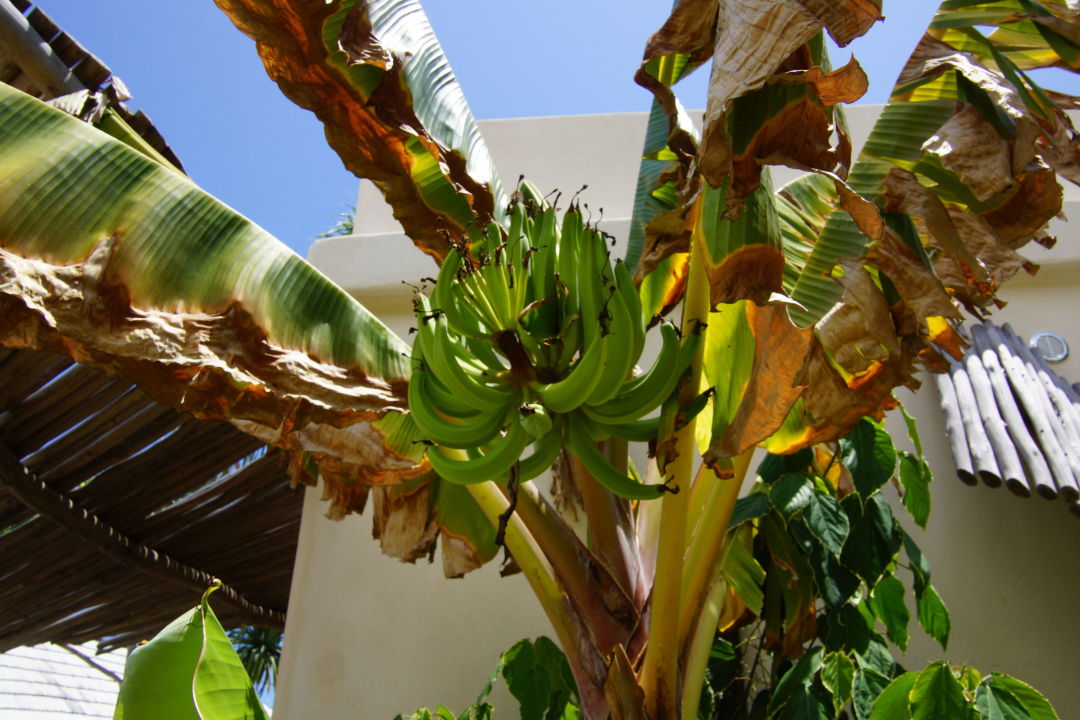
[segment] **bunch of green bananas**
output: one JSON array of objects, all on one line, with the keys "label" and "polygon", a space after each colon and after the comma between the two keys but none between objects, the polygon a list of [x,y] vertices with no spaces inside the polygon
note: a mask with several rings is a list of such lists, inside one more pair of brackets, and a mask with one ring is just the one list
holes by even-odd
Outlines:
[{"label": "bunch of green bananas", "polygon": [[471,232],[467,242],[450,250],[441,267],[430,299],[418,292],[416,303],[418,329],[412,352],[413,368],[408,397],[412,418],[430,444],[426,454],[435,471],[450,482],[467,483],[505,479],[516,462],[519,481],[535,478],[552,464],[565,444],[602,486],[631,500],[657,497],[665,486],[642,484],[611,465],[594,443],[612,437],[644,442],[656,437],[661,418],[644,418],[671,396],[701,340],[696,332],[681,341],[672,324],[661,325],[662,347],[653,365],[637,378],[631,375],[644,346],[646,326],[639,295],[624,264],[611,264],[605,236],[585,222],[578,206],[572,206],[558,223],[553,207],[515,202],[509,212],[508,232],[495,223]]}]

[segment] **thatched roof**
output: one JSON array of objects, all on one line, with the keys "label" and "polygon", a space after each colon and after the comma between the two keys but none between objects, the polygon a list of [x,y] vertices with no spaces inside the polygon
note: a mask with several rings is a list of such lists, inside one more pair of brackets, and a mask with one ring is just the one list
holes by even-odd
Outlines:
[{"label": "thatched roof", "polygon": [[112,108],[117,111],[129,126],[176,167],[182,170],[181,163],[146,114],[142,111],[132,112],[122,102],[130,97],[123,84],[105,64],[59,28],[47,14],[27,0],[0,0],[0,81],[40,99],[47,100],[78,92],[101,93]]},{"label": "thatched roof", "polygon": [[[201,422],[155,402],[125,380],[45,352],[0,348],[0,650],[40,642],[75,643],[104,638],[103,647],[128,645],[151,635],[194,604],[214,577],[225,585],[214,597],[215,609],[225,626],[253,623],[283,628],[300,520],[302,494],[291,489],[283,458],[228,424]],[[39,9],[24,0],[0,0],[0,79],[44,99],[75,93],[97,93],[169,161],[181,166],[146,116],[123,107],[126,91],[106,66],[63,32]]]},{"label": "thatched roof", "polygon": [[283,626],[299,528],[301,495],[290,487],[282,457],[228,424],[201,422],[154,402],[128,382],[45,352],[0,349],[0,650],[47,641],[73,643],[104,637],[106,646],[127,645],[151,635],[194,604],[214,576],[226,584],[214,597],[222,623]]},{"label": "thatched roof", "polygon": [[972,344],[961,362],[953,362],[949,373],[933,376],[941,398],[947,435],[960,480],[975,486],[980,480],[992,487],[1004,485],[1017,496],[1028,497],[1035,493],[1048,499],[1064,498],[1073,513],[1080,517],[1080,390],[1053,371],[1039,354],[1032,352],[1008,325],[999,327],[986,323],[971,328]]}]

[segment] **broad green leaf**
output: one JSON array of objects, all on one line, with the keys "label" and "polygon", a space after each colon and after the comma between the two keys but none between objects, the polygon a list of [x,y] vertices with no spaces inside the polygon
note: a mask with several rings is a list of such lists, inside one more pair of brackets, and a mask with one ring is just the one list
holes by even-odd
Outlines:
[{"label": "broad green leaf", "polygon": [[828,707],[817,696],[811,687],[798,689],[776,714],[769,716],[778,720],[830,720],[833,716]]},{"label": "broad green leaf", "polygon": [[484,221],[502,212],[504,201],[494,166],[467,103],[419,1],[413,0],[345,0],[334,4],[288,0],[221,0],[218,4],[233,22],[255,40],[269,75],[292,101],[314,112],[325,125],[328,140],[348,168],[360,177],[370,178],[383,193],[410,238],[424,250],[441,258],[447,248],[446,232],[459,236],[474,220]]},{"label": "broad green leaf", "polygon": [[842,709],[852,698],[856,666],[849,657],[843,653],[834,652],[826,655],[820,672],[822,683],[831,693],[835,712],[834,717],[838,717]]},{"label": "broad green leaf", "polygon": [[767,454],[758,467],[757,473],[764,483],[772,484],[783,475],[787,473],[796,473],[808,470],[813,459],[813,451],[807,448],[791,454]]},{"label": "broad green leaf", "polygon": [[868,498],[873,494],[892,477],[896,464],[896,455],[891,438],[886,431],[868,420],[862,419],[840,442],[843,463],[850,471],[857,490],[864,499]]},{"label": "broad green leaf", "polygon": [[907,411],[903,404],[899,404],[899,409],[906,426],[908,436],[914,447],[916,457],[920,459],[925,459],[923,448],[916,421]]},{"label": "broad green leaf", "polygon": [[842,565],[834,554],[826,549],[820,542],[815,542],[811,548],[810,562],[814,573],[818,591],[825,602],[831,608],[838,608],[849,600],[861,586],[861,579]]},{"label": "broad green leaf", "polygon": [[901,675],[890,682],[872,703],[872,710],[869,716],[870,720],[907,720],[912,717],[909,701],[909,696],[919,675],[913,671]]},{"label": "broad green leaf", "polygon": [[904,549],[910,563],[914,578],[914,590],[917,597],[921,597],[930,581],[931,573],[929,562],[913,538],[901,528]]},{"label": "broad green leaf", "polygon": [[[896,673],[897,667],[888,645],[880,635],[873,632],[865,650],[857,653],[856,658],[860,667],[871,669],[887,677],[893,677]],[[861,603],[860,608],[864,607],[866,603]]]},{"label": "broad green leaf", "polygon": [[946,662],[935,662],[919,673],[909,693],[909,703],[912,720],[965,720],[973,717],[973,709],[965,696],[961,685],[954,675],[951,667]]},{"label": "broad green leaf", "polygon": [[[866,720],[871,716],[872,708],[874,703],[890,683],[890,678],[871,669],[860,668],[856,674],[852,706],[855,711],[855,715],[858,720]],[[898,716],[906,720],[907,716]]]},{"label": "broad green leaf", "polygon": [[977,689],[982,683],[983,678],[980,672],[974,668],[968,665],[964,665],[959,670],[959,679],[965,691],[969,696],[973,696]]},{"label": "broad green leaf", "polygon": [[841,557],[841,562],[861,576],[869,585],[873,586],[894,559],[901,543],[901,537],[887,500],[880,493],[876,493],[868,499],[864,507],[860,507],[858,499],[854,494],[845,497],[841,504],[848,516],[851,529]]},{"label": "broad green leaf", "polygon": [[1057,713],[1049,702],[1040,692],[1023,682],[1005,674],[994,672],[991,677],[993,685],[1002,687],[1018,700],[1032,720],[1059,720]]},{"label": "broad green leaf", "polygon": [[979,686],[975,695],[975,707],[983,720],[1030,720],[1030,716],[1018,699],[1002,686],[987,682]]},{"label": "broad green leaf", "polygon": [[[818,647],[802,656],[780,679],[776,686],[769,703],[768,716],[775,717],[789,703],[796,703],[796,708],[805,708],[803,696],[807,695],[815,676],[821,667],[826,652],[823,648]],[[788,714],[786,717],[795,717]],[[817,717],[811,714],[811,718]]]},{"label": "broad green leaf", "polygon": [[852,603],[848,603],[835,610],[829,610],[825,615],[820,634],[820,638],[829,651],[836,652],[853,650],[858,653],[864,652],[868,649],[872,635],[872,631],[858,609]]},{"label": "broad green leaf", "polygon": [[808,476],[797,474],[789,474],[784,476],[770,488],[769,497],[773,507],[787,519],[808,507],[811,503],[815,496],[813,481]]},{"label": "broad green leaf", "polygon": [[768,513],[771,507],[768,495],[762,492],[755,492],[738,499],[735,504],[729,524],[729,528],[734,528],[744,523],[762,516]]},{"label": "broad green leaf", "polygon": [[840,505],[831,494],[823,492],[815,492],[810,499],[807,507],[803,515],[803,521],[807,527],[829,552],[838,557],[842,550],[850,529],[848,517]]},{"label": "broad green leaf", "polygon": [[5,85],[0,85],[0,266],[4,294],[14,300],[8,326],[21,328],[18,336],[0,337],[0,342],[73,353],[81,360],[124,374],[159,401],[178,406],[206,419],[229,419],[265,441],[316,453],[354,468],[367,479],[390,483],[422,470],[386,445],[384,435],[369,424],[390,409],[401,409],[409,370],[405,344],[360,304],[259,227],[200,190],[185,177],[78,120]]},{"label": "broad green leaf", "polygon": [[903,651],[906,650],[908,639],[908,626],[910,615],[904,600],[906,592],[902,582],[893,575],[885,575],[875,586],[869,598],[869,605],[875,617],[885,625],[888,638]]},{"label": "broad green leaf", "polygon": [[215,586],[206,591],[200,604],[171,623],[152,639],[134,650],[128,658],[114,713],[114,720],[266,720],[266,715],[238,656],[207,601]]},{"label": "broad green leaf", "polygon": [[900,481],[904,489],[903,505],[908,510],[912,517],[919,526],[925,528],[931,509],[931,497],[930,492],[931,470],[925,460],[920,460],[917,456],[901,451],[899,455],[900,461]]},{"label": "broad green leaf", "polygon": [[725,545],[724,553],[721,559],[721,569],[724,579],[735,591],[746,606],[757,615],[761,613],[764,595],[762,588],[767,575],[743,540],[743,536],[738,532],[729,535],[729,540]]},{"label": "broad green leaf", "polygon": [[947,648],[951,625],[948,611],[944,603],[932,585],[927,585],[924,592],[917,599],[917,617],[922,628],[941,645],[943,649]]},{"label": "broad green leaf", "polygon": [[577,692],[566,658],[560,650],[547,637],[540,637],[534,642],[521,640],[504,653],[502,660],[502,674],[509,690],[520,703],[521,720],[559,720],[573,715],[566,715],[568,705],[574,704]]}]

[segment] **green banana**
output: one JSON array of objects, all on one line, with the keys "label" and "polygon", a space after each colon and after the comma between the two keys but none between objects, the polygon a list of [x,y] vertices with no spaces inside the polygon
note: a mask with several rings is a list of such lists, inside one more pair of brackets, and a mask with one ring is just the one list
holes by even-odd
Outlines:
[{"label": "green banana", "polygon": [[519,411],[522,416],[522,424],[525,429],[533,439],[539,439],[550,433],[553,423],[552,415],[547,408],[540,404],[535,403],[531,403],[522,407]]},{"label": "green banana", "polygon": [[461,399],[438,381],[436,377],[427,370],[422,350],[422,343],[415,342],[412,351],[413,372],[425,372],[427,397],[432,406],[439,414],[461,419],[468,419],[480,414],[479,410]]},{"label": "green banana", "polygon": [[601,376],[596,388],[586,400],[586,404],[601,405],[614,397],[620,390],[631,371],[637,356],[632,354],[634,341],[633,320],[621,296],[611,284],[607,305],[610,318],[606,332],[600,340],[609,344],[605,365],[601,371]]},{"label": "green banana", "polygon": [[457,334],[482,340],[487,334],[482,325],[482,319],[474,307],[470,304],[459,305],[459,299],[454,292],[454,281],[463,263],[463,258],[458,248],[451,248],[444,259],[437,277],[432,299],[435,308],[446,316],[448,323]]},{"label": "green banana", "polygon": [[506,480],[506,475],[528,445],[529,437],[516,417],[510,423],[505,434],[488,443],[488,451],[474,458],[462,459],[447,456],[438,445],[427,448],[427,457],[436,473],[445,480],[458,484],[473,484],[491,480]]},{"label": "green banana", "polygon": [[475,447],[489,441],[497,435],[505,423],[505,411],[485,413],[478,421],[468,424],[457,424],[440,416],[431,404],[426,371],[418,370],[412,374],[408,386],[408,401],[410,412],[414,421],[426,438],[447,446],[457,448]]},{"label": "green banana", "polygon": [[601,485],[618,496],[633,500],[646,500],[658,498],[667,488],[662,485],[648,485],[640,483],[613,467],[589,438],[586,429],[582,426],[579,416],[571,416],[567,429],[565,439],[571,453],[581,461],[585,468]]},{"label": "green banana", "polygon": [[578,362],[562,380],[547,384],[535,382],[530,385],[532,392],[551,410],[558,413],[567,413],[578,407],[592,393],[600,379],[600,370],[607,354],[608,344],[597,337],[591,344],[587,346]]},{"label": "green banana", "polygon": [[533,444],[533,451],[529,457],[522,459],[519,465],[519,481],[525,481],[533,479],[541,474],[554,463],[562,448],[562,432],[561,425],[557,420],[548,433]]},{"label": "green banana", "polygon": [[[584,411],[596,422],[616,425],[640,418],[660,405],[674,389],[693,356],[686,341],[681,346],[675,327],[668,323],[661,325],[662,346],[650,369],[640,376],[625,383],[616,395],[605,403],[585,406]],[[700,337],[696,335],[691,347],[696,350]]]},{"label": "green banana", "polygon": [[632,277],[625,263],[620,259],[615,263],[614,276],[617,291],[622,298],[631,316],[632,321],[631,328],[634,336],[632,354],[635,361],[640,357],[644,348],[646,331],[646,324],[643,312],[643,308],[638,290],[634,285]]},{"label": "green banana", "polygon": [[633,420],[617,424],[607,424],[599,422],[590,417],[589,421],[600,431],[609,436],[633,442],[649,442],[656,438],[659,429],[660,417]]},{"label": "green banana", "polygon": [[[507,393],[507,389],[486,384],[478,377],[464,369],[457,360],[458,350],[454,347],[455,343],[451,338],[446,320],[442,315],[421,321],[416,342],[421,343],[426,366],[431,370],[443,385],[465,402],[483,410],[493,410],[506,407],[511,401],[512,395]],[[422,308],[426,300],[421,296],[420,301]],[[512,398],[515,405],[517,398]]]}]

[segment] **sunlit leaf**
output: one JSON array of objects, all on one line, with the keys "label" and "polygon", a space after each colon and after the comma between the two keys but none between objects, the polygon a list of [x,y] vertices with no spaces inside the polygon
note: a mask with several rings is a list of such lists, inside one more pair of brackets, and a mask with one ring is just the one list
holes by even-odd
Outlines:
[{"label": "sunlit leaf", "polygon": [[403,409],[405,383],[409,373],[405,344],[364,307],[260,228],[197,188],[184,176],[87,125],[5,85],[0,85],[0,270],[3,306],[0,341],[10,345],[53,350],[127,376],[155,399],[207,419],[227,420],[265,441],[349,467],[350,476],[363,483],[395,483],[424,472],[424,468],[391,448],[375,423],[390,410]]},{"label": "sunlit leaf", "polygon": [[805,509],[811,502],[815,495],[812,481],[808,477],[795,474],[788,474],[782,478],[770,488],[769,497],[774,508],[787,518]]},{"label": "sunlit leaf", "polygon": [[879,580],[874,587],[869,599],[869,605],[875,617],[885,625],[888,637],[902,652],[906,650],[908,639],[908,626],[910,615],[904,600],[906,592],[902,582],[894,576],[888,575]]},{"label": "sunlit leaf", "polygon": [[869,716],[870,720],[908,720],[911,716],[909,696],[918,677],[918,673],[909,672],[901,675],[888,684],[873,703],[871,712]]},{"label": "sunlit leaf", "polygon": [[954,675],[951,667],[946,662],[935,662],[919,673],[909,693],[909,703],[912,720],[963,720],[974,717],[974,712],[963,692],[963,688]]},{"label": "sunlit leaf", "polygon": [[1002,686],[989,682],[980,685],[975,694],[975,707],[983,720],[1030,720],[1030,716],[1018,699]]},{"label": "sunlit leaf", "polygon": [[899,476],[900,481],[904,489],[903,505],[911,513],[912,517],[919,526],[925,528],[931,509],[931,498],[930,491],[931,471],[925,460],[921,460],[916,456],[906,452],[900,452]]},{"label": "sunlit leaf", "polygon": [[873,494],[892,477],[896,464],[896,455],[891,438],[886,431],[867,420],[862,420],[840,441],[843,462],[851,472],[856,488],[864,498],[868,498]]},{"label": "sunlit leaf", "polygon": [[212,587],[204,594],[201,604],[172,622],[150,641],[140,646],[129,655],[114,714],[114,720],[266,720],[266,715],[240,660],[208,602]]},{"label": "sunlit leaf", "polygon": [[927,633],[941,644],[943,649],[947,648],[950,631],[950,620],[948,611],[944,603],[932,585],[928,585],[922,595],[917,598],[917,616],[920,624]]},{"label": "sunlit leaf", "polygon": [[1056,712],[1051,705],[1041,693],[1025,683],[1005,674],[994,672],[992,676],[992,682],[994,686],[999,686],[1007,691],[1018,700],[1032,720],[1059,720]]},{"label": "sunlit leaf", "polygon": [[838,715],[844,706],[851,700],[854,687],[855,666],[851,659],[844,653],[833,652],[826,655],[820,673],[822,682],[832,695],[835,714]]}]

